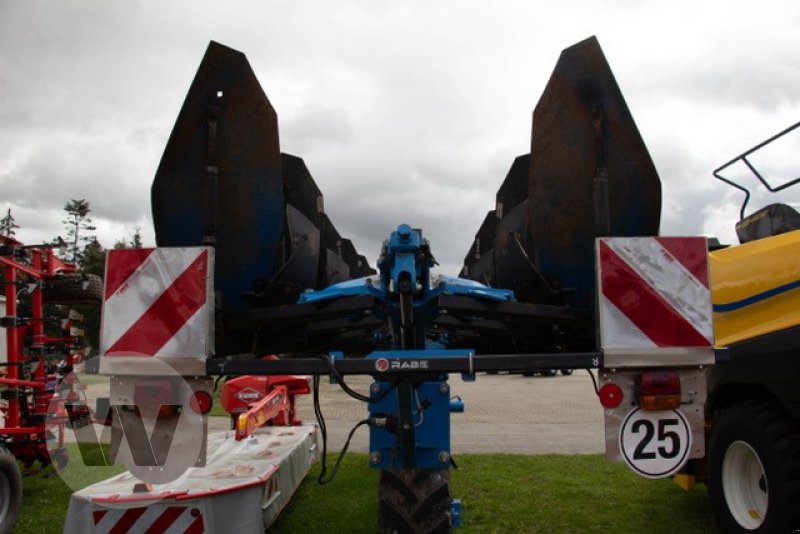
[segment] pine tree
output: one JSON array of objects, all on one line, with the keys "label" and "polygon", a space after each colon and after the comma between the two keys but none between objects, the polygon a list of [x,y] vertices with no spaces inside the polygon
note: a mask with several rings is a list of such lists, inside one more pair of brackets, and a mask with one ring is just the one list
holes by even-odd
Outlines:
[{"label": "pine tree", "polygon": [[0,219],[0,234],[11,237],[15,235],[15,229],[21,228],[15,222],[15,220],[11,212],[11,208],[8,208],[7,214],[4,218]]},{"label": "pine tree", "polygon": [[116,240],[112,248],[116,250],[129,249],[138,249],[143,247],[141,235],[141,227],[135,227],[134,232],[132,236],[128,242],[125,237]]},{"label": "pine tree", "polygon": [[138,249],[142,247],[141,227],[134,227],[134,233],[129,244],[130,244],[130,248]]},{"label": "pine tree", "polygon": [[97,240],[89,233],[97,229],[92,224],[92,219],[88,217],[91,210],[88,200],[82,199],[72,199],[63,206],[67,214],[67,218],[61,222],[67,226],[67,242],[71,256],[68,258],[74,263],[81,263],[83,256],[82,248]]}]

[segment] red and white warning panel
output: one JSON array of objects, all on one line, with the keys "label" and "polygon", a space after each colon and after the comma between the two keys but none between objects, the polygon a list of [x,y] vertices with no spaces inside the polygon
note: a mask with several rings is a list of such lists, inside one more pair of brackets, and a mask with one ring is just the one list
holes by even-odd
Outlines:
[{"label": "red and white warning panel", "polygon": [[155,358],[166,360],[181,373],[205,373],[204,362],[213,349],[213,249],[208,247],[168,248],[110,250],[107,256],[100,345],[101,359],[101,373],[126,374],[129,369],[135,374],[142,374],[144,358]]},{"label": "red and white warning panel", "polygon": [[206,532],[203,514],[203,503],[199,502],[192,506],[178,506],[159,503],[129,508],[99,508],[92,511],[93,526],[92,532],[98,534],[108,534],[126,532],[150,532],[164,534],[200,534]]},{"label": "red and white warning panel", "polygon": [[641,366],[670,364],[677,365],[709,364],[714,362],[713,346],[714,342],[711,296],[709,287],[707,243],[704,237],[647,237],[643,238],[601,238],[597,239],[598,291],[601,342],[606,366]]}]

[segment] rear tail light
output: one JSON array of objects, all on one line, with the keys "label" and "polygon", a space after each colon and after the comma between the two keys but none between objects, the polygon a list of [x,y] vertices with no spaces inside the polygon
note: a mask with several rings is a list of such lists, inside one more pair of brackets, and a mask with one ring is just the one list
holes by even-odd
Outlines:
[{"label": "rear tail light", "polygon": [[603,407],[609,409],[613,409],[617,407],[622,403],[623,397],[623,391],[621,387],[614,383],[606,383],[600,388],[599,393],[600,402]]},{"label": "rear tail light", "polygon": [[201,390],[194,392],[190,398],[190,407],[195,413],[202,414],[206,414],[211,410],[213,403],[212,397],[210,393]]},{"label": "rear tail light", "polygon": [[674,371],[645,371],[640,376],[640,404],[643,409],[655,411],[677,409],[681,403],[681,393],[680,378],[678,372]]}]

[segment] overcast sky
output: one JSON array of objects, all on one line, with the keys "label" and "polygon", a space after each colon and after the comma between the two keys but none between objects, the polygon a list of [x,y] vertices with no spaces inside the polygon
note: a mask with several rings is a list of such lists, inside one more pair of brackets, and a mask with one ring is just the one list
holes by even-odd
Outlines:
[{"label": "overcast sky", "polygon": [[[62,207],[71,197],[90,200],[101,243],[108,247],[141,226],[146,244],[154,244],[148,191],[169,133],[209,40],[213,39],[245,53],[278,114],[283,151],[303,157],[325,196],[326,209],[339,230],[374,264],[382,240],[400,221],[423,228],[445,273],[455,274],[514,157],[530,151],[531,114],[562,49],[589,36],[597,35],[661,177],[664,198],[662,235],[714,234],[731,243],[741,195],[711,178],[712,169],[800,118],[800,2],[662,1],[505,2],[365,1],[358,2],[244,1],[67,1],[49,2],[0,0],[0,208],[12,207],[22,241],[32,243],[63,234]],[[776,182],[800,175],[799,137],[758,160]],[[769,199],[758,194],[753,207],[763,206]]]}]

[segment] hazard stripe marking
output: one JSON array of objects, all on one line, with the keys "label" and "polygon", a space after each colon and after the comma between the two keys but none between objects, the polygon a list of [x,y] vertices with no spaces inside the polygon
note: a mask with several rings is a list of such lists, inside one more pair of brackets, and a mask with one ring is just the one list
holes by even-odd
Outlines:
[{"label": "hazard stripe marking", "polygon": [[159,354],[170,355],[194,355],[205,354],[207,345],[211,341],[206,338],[207,334],[209,317],[207,312],[208,302],[205,302],[198,310],[173,336],[170,340],[159,349]]},{"label": "hazard stripe marking", "polygon": [[[196,259],[202,249],[155,249],[133,274],[103,303],[103,335],[101,348],[103,352],[116,341],[118,337],[130,329],[135,322],[141,318],[159,297]],[[112,258],[115,254],[122,251],[109,251]]]},{"label": "hazard stripe marking", "polygon": [[139,508],[133,508],[126,510],[122,516],[110,530],[108,534],[126,534],[129,530],[136,522],[141,515],[147,510],[144,508]]},{"label": "hazard stripe marking", "polygon": [[686,346],[709,346],[709,340],[701,334],[656,291],[650,286],[642,281],[641,277],[604,242],[600,240],[599,245],[601,262],[603,266],[602,290],[604,295],[627,317],[659,347]]},{"label": "hazard stripe marking", "polygon": [[164,534],[167,530],[186,509],[185,507],[169,507],[152,523],[146,531],[146,534]]},{"label": "hazard stripe marking", "polygon": [[[713,328],[710,311],[710,291],[687,268],[682,261],[661,246],[661,242],[655,239],[637,239],[615,238],[603,242],[636,273],[642,283],[658,293],[663,299],[695,329],[706,338],[708,346],[713,344]],[[674,244],[679,243],[684,246],[672,246],[674,253],[684,254],[691,244],[701,244],[705,251],[705,242],[696,238],[661,238],[662,241],[670,241]]]},{"label": "hazard stripe marking", "polygon": [[202,534],[205,532],[204,528],[204,524],[202,515],[198,515],[194,522],[185,530],[186,534]]},{"label": "hazard stripe marking", "polygon": [[117,291],[146,260],[156,249],[127,249],[112,252],[110,256],[111,259],[105,277],[105,298],[106,300]]},{"label": "hazard stripe marking", "polygon": [[93,512],[93,516],[94,524],[97,525],[107,513],[107,510],[96,510]]},{"label": "hazard stripe marking", "polygon": [[707,288],[709,287],[707,259],[708,249],[705,240],[701,241],[689,238],[668,238],[656,237],[655,240],[689,271],[697,280]]},{"label": "hazard stripe marking", "polygon": [[600,305],[602,317],[603,339],[603,347],[607,349],[624,349],[633,347],[650,349],[657,348],[656,344],[649,338],[627,317],[612,303],[604,295],[600,295]]},{"label": "hazard stripe marking", "polygon": [[153,355],[169,341],[172,337],[205,303],[207,298],[205,286],[208,266],[208,253],[204,249],[201,254],[194,260],[137,320],[106,351],[106,355]]},{"label": "hazard stripe marking", "polygon": [[182,534],[193,533],[197,534],[205,532],[204,520],[202,512],[198,507],[172,506],[155,505],[151,506],[109,510],[105,509],[94,510],[92,515],[95,527],[93,531],[97,534],[124,534],[128,533],[163,534]]}]

